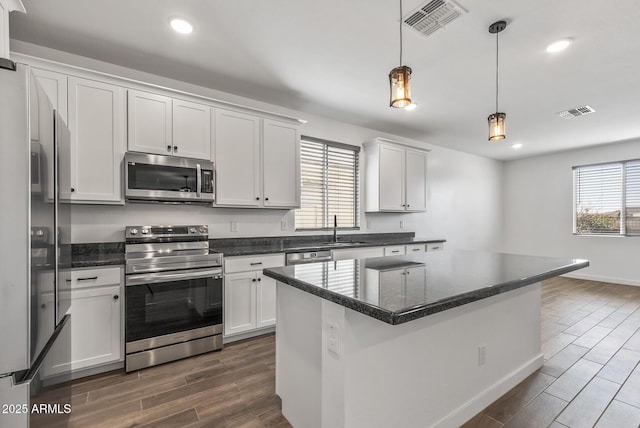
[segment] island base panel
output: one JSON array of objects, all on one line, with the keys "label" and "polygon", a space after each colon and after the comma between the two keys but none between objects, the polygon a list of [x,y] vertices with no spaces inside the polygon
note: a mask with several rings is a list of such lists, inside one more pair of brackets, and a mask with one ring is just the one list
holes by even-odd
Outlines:
[{"label": "island base panel", "polygon": [[412,427],[458,427],[527,377],[544,364],[540,348],[540,287],[538,283],[399,325],[390,325],[282,283],[278,283],[277,296],[276,361],[276,392],[281,397],[283,414],[294,427],[346,428],[403,426]]}]

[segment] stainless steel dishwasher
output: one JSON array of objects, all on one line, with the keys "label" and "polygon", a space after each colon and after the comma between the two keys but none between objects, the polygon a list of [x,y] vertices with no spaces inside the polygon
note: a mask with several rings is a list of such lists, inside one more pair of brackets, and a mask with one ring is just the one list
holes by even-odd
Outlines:
[{"label": "stainless steel dishwasher", "polygon": [[286,265],[292,265],[309,263],[327,261],[331,261],[332,257],[331,250],[324,250],[320,251],[312,251],[304,252],[286,253]]}]

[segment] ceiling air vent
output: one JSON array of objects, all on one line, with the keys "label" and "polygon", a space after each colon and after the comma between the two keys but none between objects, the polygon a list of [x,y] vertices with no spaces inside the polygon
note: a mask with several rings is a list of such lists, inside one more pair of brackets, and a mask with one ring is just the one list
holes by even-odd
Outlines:
[{"label": "ceiling air vent", "polygon": [[422,35],[427,36],[448,24],[466,12],[463,8],[451,0],[432,0],[420,6],[409,14],[404,17],[404,23]]},{"label": "ceiling air vent", "polygon": [[575,108],[559,112],[557,115],[563,118],[567,119],[581,116],[593,113],[596,111],[592,107],[588,106],[581,106]]}]

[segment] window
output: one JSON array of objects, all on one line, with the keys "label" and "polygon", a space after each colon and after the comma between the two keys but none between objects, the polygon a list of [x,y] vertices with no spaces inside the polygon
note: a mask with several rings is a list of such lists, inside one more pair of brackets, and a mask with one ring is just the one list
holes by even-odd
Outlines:
[{"label": "window", "polygon": [[301,207],[295,211],[296,230],[328,229],[333,228],[334,216],[337,216],[337,224],[339,229],[358,229],[359,222],[359,147],[302,136],[301,141]]},{"label": "window", "polygon": [[574,167],[574,192],[575,208],[574,233],[579,234],[628,235],[640,235],[640,160]]}]

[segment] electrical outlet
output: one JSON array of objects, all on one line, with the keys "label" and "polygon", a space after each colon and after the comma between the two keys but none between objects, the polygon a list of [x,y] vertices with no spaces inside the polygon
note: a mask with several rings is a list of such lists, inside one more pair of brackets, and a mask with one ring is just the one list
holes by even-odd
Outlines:
[{"label": "electrical outlet", "polygon": [[340,341],[340,333],[339,328],[336,324],[329,322],[327,328],[327,348],[329,351],[339,355]]},{"label": "electrical outlet", "polygon": [[287,221],[283,219],[282,221],[281,219],[281,229],[282,231],[286,231],[288,228]]},{"label": "electrical outlet", "polygon": [[478,366],[483,366],[486,362],[486,345],[483,344],[478,347]]},{"label": "electrical outlet", "polygon": [[232,221],[231,224],[231,232],[238,232],[238,222]]},{"label": "electrical outlet", "polygon": [[404,221],[401,220],[400,223],[400,229],[403,229],[404,227]]}]

